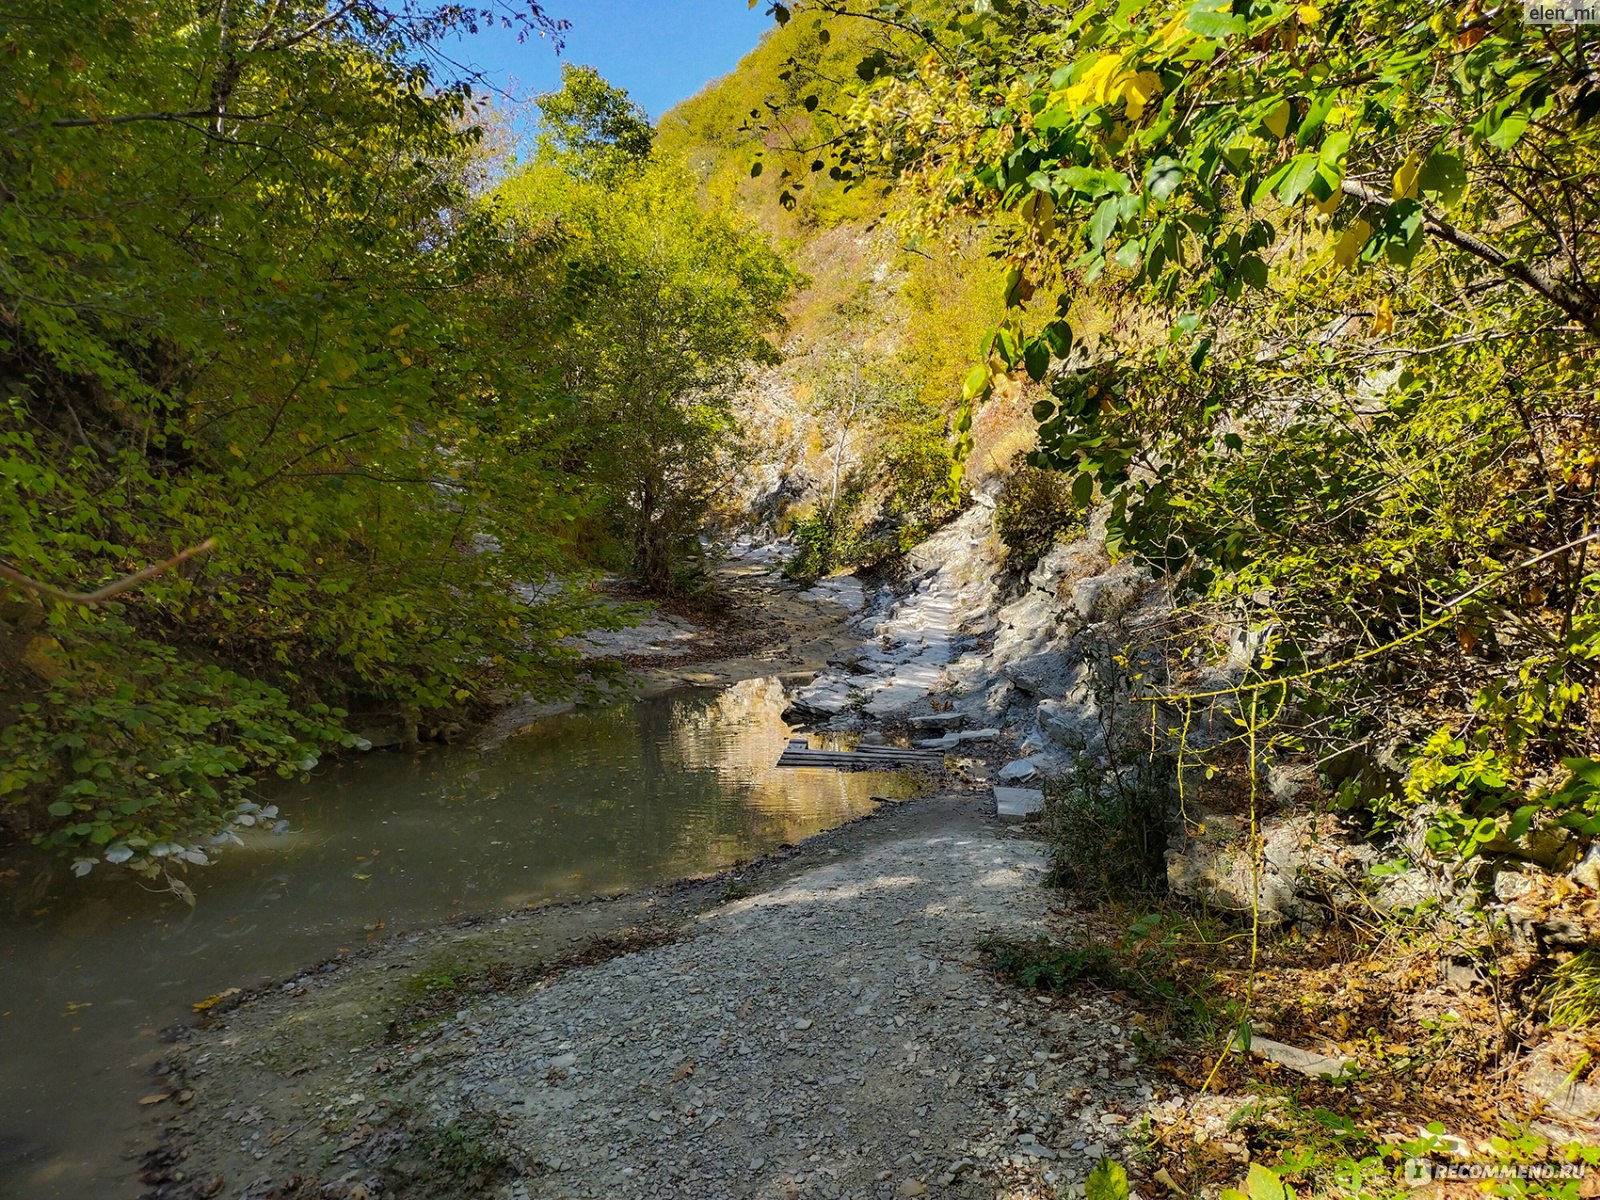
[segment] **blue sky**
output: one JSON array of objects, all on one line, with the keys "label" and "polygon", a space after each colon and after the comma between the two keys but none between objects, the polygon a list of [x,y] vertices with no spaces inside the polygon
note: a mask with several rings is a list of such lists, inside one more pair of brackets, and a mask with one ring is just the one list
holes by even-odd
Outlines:
[{"label": "blue sky", "polygon": [[549,42],[531,38],[519,46],[513,34],[496,30],[463,40],[451,54],[484,71],[493,84],[524,99],[558,87],[561,61],[593,66],[613,84],[624,87],[654,120],[674,104],[700,90],[709,81],[731,71],[773,23],[762,0],[752,11],[745,0],[542,0],[549,15],[571,22],[562,54],[558,58]]}]

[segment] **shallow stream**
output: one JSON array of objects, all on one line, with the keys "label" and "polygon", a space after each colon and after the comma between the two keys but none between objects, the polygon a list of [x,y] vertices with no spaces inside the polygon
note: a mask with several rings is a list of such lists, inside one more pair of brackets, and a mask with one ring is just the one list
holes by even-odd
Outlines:
[{"label": "shallow stream", "polygon": [[118,1200],[138,1196],[135,1158],[149,1138],[137,1101],[149,1088],[148,1068],[161,1056],[160,1030],[191,1015],[192,1004],[225,989],[276,980],[371,937],[437,924],[454,916],[637,888],[719,869],[834,826],[873,809],[872,796],[903,796],[909,787],[901,777],[774,767],[790,731],[779,716],[786,701],[776,679],[753,679],[722,690],[697,689],[549,717],[492,752],[457,746],[413,754],[374,754],[319,770],[308,784],[276,788],[269,797],[293,823],[283,834],[251,830],[246,844],[189,877],[200,899],[192,910],[168,896],[144,893],[126,877],[70,879],[59,862],[22,852],[0,862],[0,1196],[29,1200]]}]

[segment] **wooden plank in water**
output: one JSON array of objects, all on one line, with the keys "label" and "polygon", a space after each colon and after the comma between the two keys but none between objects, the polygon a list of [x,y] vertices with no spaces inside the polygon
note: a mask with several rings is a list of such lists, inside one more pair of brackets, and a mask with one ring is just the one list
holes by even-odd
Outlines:
[{"label": "wooden plank in water", "polygon": [[863,746],[854,751],[813,750],[804,738],[790,740],[778,760],[777,767],[810,767],[840,770],[885,769],[896,767],[938,767],[943,765],[944,754],[938,751],[882,746]]}]

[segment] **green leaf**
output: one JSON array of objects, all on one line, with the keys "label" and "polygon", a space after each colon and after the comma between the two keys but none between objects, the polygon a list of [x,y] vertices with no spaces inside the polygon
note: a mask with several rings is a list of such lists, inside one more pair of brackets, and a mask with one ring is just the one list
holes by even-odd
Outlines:
[{"label": "green leaf", "polygon": [[1562,759],[1562,765],[1577,776],[1595,787],[1600,788],[1600,761],[1590,758],[1572,757]]},{"label": "green leaf", "polygon": [[1317,155],[1304,153],[1294,157],[1274,178],[1278,180],[1275,193],[1285,205],[1292,205],[1298,202],[1317,175],[1321,157]]},{"label": "green leaf", "polygon": [[1468,179],[1463,161],[1459,155],[1447,151],[1435,150],[1424,162],[1418,174],[1417,181],[1418,192],[1427,203],[1442,208],[1448,208],[1454,205],[1466,191]]},{"label": "green leaf", "polygon": [[1395,202],[1386,210],[1379,236],[1376,240],[1381,246],[1384,254],[1392,264],[1402,269],[1409,267],[1424,242],[1425,213],[1419,201],[1407,199]]},{"label": "green leaf", "polygon": [[47,810],[50,815],[58,817],[66,817],[71,815],[76,810],[73,804],[64,800],[57,800],[49,805]]},{"label": "green leaf", "polygon": [[1082,508],[1087,507],[1092,500],[1094,489],[1095,479],[1093,475],[1087,472],[1081,472],[1074,477],[1071,486],[1071,498],[1074,504]]},{"label": "green leaf", "polygon": [[1202,37],[1220,40],[1241,34],[1247,29],[1245,19],[1225,11],[1219,11],[1211,0],[1203,0],[1190,9],[1184,23],[1189,30]]},{"label": "green leaf", "polygon": [[1335,168],[1341,168],[1348,151],[1352,138],[1351,131],[1344,129],[1331,131],[1323,142],[1319,150],[1318,157],[1322,164]]},{"label": "green leaf", "polygon": [[1126,176],[1119,172],[1086,167],[1071,167],[1054,173],[1052,179],[1057,188],[1075,191],[1088,198],[1093,199],[1111,193],[1121,195],[1129,192],[1129,184]]},{"label": "green leaf", "polygon": [[1071,352],[1073,336],[1070,325],[1064,320],[1056,320],[1045,326],[1041,333],[1049,345],[1052,353],[1058,359],[1066,359]]},{"label": "green leaf", "polygon": [[1516,111],[1508,114],[1489,135],[1487,139],[1490,144],[1499,150],[1508,151],[1518,143],[1526,132],[1531,120],[1530,113]]},{"label": "green leaf", "polygon": [[1276,1173],[1270,1169],[1259,1164],[1252,1163],[1247,1172],[1245,1190],[1251,1200],[1285,1200],[1285,1187]]},{"label": "green leaf", "polygon": [[1182,181],[1184,172],[1181,164],[1171,157],[1162,156],[1146,172],[1144,178],[1144,188],[1151,198],[1160,201],[1167,199],[1177,188]]},{"label": "green leaf", "polygon": [[1117,228],[1119,221],[1119,201],[1116,197],[1102,201],[1088,223],[1089,244],[1096,250],[1101,249],[1111,232]]},{"label": "green leaf", "polygon": [[1127,1200],[1130,1192],[1126,1171],[1120,1164],[1109,1158],[1103,1158],[1090,1173],[1085,1182],[1085,1200]]},{"label": "green leaf", "polygon": [[962,392],[962,399],[968,403],[987,395],[992,387],[989,369],[986,364],[978,364],[971,368],[963,383]]},{"label": "green leaf", "polygon": [[1041,335],[1025,345],[1023,359],[1025,368],[1030,378],[1035,382],[1042,381],[1049,367],[1051,356],[1049,344]]},{"label": "green leaf", "polygon": [[1336,101],[1336,93],[1331,90],[1319,93],[1310,101],[1307,111],[1296,132],[1296,141],[1301,147],[1309,146],[1314,135],[1322,126]]}]

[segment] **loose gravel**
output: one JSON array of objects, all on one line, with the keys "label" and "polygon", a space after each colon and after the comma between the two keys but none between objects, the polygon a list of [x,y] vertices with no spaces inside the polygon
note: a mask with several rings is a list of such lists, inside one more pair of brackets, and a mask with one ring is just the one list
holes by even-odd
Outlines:
[{"label": "loose gravel", "polygon": [[1123,1010],[1098,995],[1047,1004],[997,981],[983,966],[979,945],[986,936],[1034,937],[1049,914],[1039,846],[974,824],[879,846],[703,915],[688,938],[563,975],[523,996],[502,996],[460,1015],[425,1049],[411,1056],[405,1092],[427,1098],[440,1119],[494,1121],[520,1170],[508,1193],[517,1197],[901,1197],[933,1193],[961,1197],[1069,1193],[1102,1155],[1118,1151],[1125,1127],[1153,1097],[1131,1054]]}]

